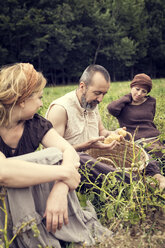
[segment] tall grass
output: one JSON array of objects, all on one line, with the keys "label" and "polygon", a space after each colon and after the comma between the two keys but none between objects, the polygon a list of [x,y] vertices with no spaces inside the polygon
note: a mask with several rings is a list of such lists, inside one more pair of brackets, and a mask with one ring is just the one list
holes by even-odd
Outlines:
[{"label": "tall grass", "polygon": [[[122,235],[116,235],[111,241],[98,246],[98,248],[105,247],[131,247],[129,248],[138,247],[163,247],[164,237],[164,225],[161,230],[161,223],[158,219],[154,220],[153,216],[158,213],[158,218],[163,218],[163,212],[165,208],[165,193],[159,190],[158,186],[155,180],[143,177],[143,175],[139,175],[139,181],[131,181],[130,185],[122,181],[121,182],[116,179],[116,173],[111,173],[103,176],[101,186],[99,182],[99,176],[93,183],[89,177],[89,172],[87,169],[81,171],[85,179],[82,183],[77,194],[82,205],[85,205],[89,199],[94,205],[98,216],[101,222],[112,230],[115,231],[120,229],[120,233],[122,232],[120,228],[124,228],[124,237],[126,236],[125,240]],[[115,83],[111,83],[111,87],[108,93],[104,98],[102,103],[99,106],[100,114],[105,127],[110,130],[114,130],[119,127],[117,120],[108,114],[106,107],[108,103],[130,92],[129,82],[119,82]],[[160,79],[158,80],[153,80],[153,85],[152,96],[156,98],[157,102],[157,109],[155,119],[155,123],[162,134],[162,138],[165,139],[165,113],[164,109],[165,103],[165,79]],[[54,100],[77,87],[78,86],[73,85],[68,86],[45,87],[44,91],[43,98],[43,108],[38,112],[43,116],[45,116],[46,111],[50,103]],[[136,242],[135,246],[127,235],[125,230],[128,230],[128,226],[132,228],[134,235],[137,230],[137,225],[135,230],[134,226],[138,223],[142,224],[147,218],[147,225],[141,225],[137,232],[143,234]],[[4,237],[5,243],[5,247],[9,247],[15,238],[15,236],[10,240],[7,239],[7,225],[5,223],[5,228],[0,230],[0,234]],[[90,186],[90,189],[87,188],[85,194],[81,194],[81,187],[85,184]],[[6,206],[5,203],[1,209],[5,214],[6,222],[7,223],[7,217]],[[0,199],[4,204],[5,195],[0,195]],[[34,230],[35,235],[39,235],[34,224]],[[30,223],[22,223],[21,229],[26,225]],[[150,186],[154,181],[155,187]],[[159,235],[155,236],[155,235],[159,230]],[[72,245],[68,247],[74,247],[74,244]],[[18,230],[17,234],[22,230]],[[4,246],[0,244],[0,247]],[[153,243],[156,246],[152,246]]]},{"label": "tall grass", "polygon": [[[126,230],[136,225],[141,225],[139,232],[149,232],[149,240],[152,240],[152,235],[157,231],[153,227],[153,222],[153,216],[159,212],[162,217],[162,213],[165,209],[165,193],[159,189],[157,182],[153,179],[149,177],[147,178],[143,175],[139,175],[139,181],[133,181],[129,184],[124,183],[126,182],[116,180],[116,173],[111,173],[103,176],[102,183],[100,186],[98,177],[93,183],[89,177],[89,172],[87,168],[81,172],[83,173],[85,179],[82,184],[78,193],[78,196],[82,206],[86,204],[89,199],[94,205],[98,216],[103,224],[104,224],[112,230],[117,231],[121,226]],[[114,117],[109,115],[107,109],[108,103],[130,92],[130,82],[116,82],[111,84],[110,90],[105,96],[103,100],[99,105],[99,109],[102,120],[105,127],[110,130],[114,130],[119,127],[118,121]],[[163,139],[165,139],[165,113],[164,109],[165,105],[165,79],[159,79],[157,80],[153,80],[153,88],[150,95],[156,98],[157,104],[156,108],[155,123],[161,134]],[[78,87],[75,85],[71,85],[69,86],[46,87],[44,91],[43,106],[39,113],[44,116],[49,105],[52,101]],[[85,194],[80,191],[84,183],[91,187],[87,187]],[[151,242],[146,240],[147,246],[137,246],[140,247],[152,247]],[[157,247],[162,247],[158,244],[164,241],[155,241]],[[135,247],[132,244],[129,246],[128,243],[124,247]],[[147,224],[142,226],[142,224],[147,220]],[[148,234],[143,235],[148,238]],[[122,240],[121,245],[117,247],[122,247]],[[154,182],[155,186],[151,186]],[[116,242],[114,246],[116,248]],[[103,245],[98,247],[104,247]],[[110,246],[105,246],[106,247],[112,247]]]},{"label": "tall grass", "polygon": [[[117,99],[122,96],[129,93],[130,91],[130,82],[117,82],[113,83],[112,81],[110,88],[108,92],[105,96],[103,100],[99,105],[100,114],[102,118],[103,123],[106,128],[110,130],[114,130],[119,127],[119,125],[115,117],[109,115],[106,108],[109,102],[110,102]],[[152,96],[156,98],[157,103],[156,107],[155,124],[162,134],[162,135],[165,140],[165,113],[164,109],[165,105],[165,79],[156,79],[158,80],[153,80],[153,88],[150,94]],[[49,105],[52,101],[69,92],[72,90],[76,89],[78,87],[75,85],[72,85],[68,86],[58,86],[52,87],[54,86],[47,87],[44,89],[43,102],[43,107],[40,111],[40,114],[44,116]]]}]

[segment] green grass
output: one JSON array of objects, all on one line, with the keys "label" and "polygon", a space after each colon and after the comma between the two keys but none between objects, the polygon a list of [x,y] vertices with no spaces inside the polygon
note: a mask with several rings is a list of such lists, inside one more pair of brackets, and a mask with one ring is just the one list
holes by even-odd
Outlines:
[{"label": "green grass", "polygon": [[[155,180],[139,175],[139,181],[128,184],[116,180],[115,173],[111,173],[103,177],[103,181],[101,185],[97,183],[99,178],[96,179],[94,183],[90,182],[89,173],[87,169],[81,171],[86,179],[83,181],[77,193],[82,206],[85,206],[88,200],[92,202],[94,206],[101,223],[114,232],[114,236],[109,238],[106,242],[96,245],[91,248],[124,248],[163,248],[165,243],[165,192],[160,190]],[[110,130],[114,130],[119,127],[117,120],[108,114],[106,107],[109,102],[118,98],[130,92],[129,82],[118,82],[112,83],[108,94],[105,96],[103,101],[99,106],[100,113],[105,127]],[[162,138],[165,138],[165,113],[164,109],[165,103],[165,79],[161,79],[157,80],[153,80],[153,85],[152,96],[156,98],[157,102],[157,109],[155,119],[155,123],[162,134]],[[46,87],[44,90],[43,107],[39,112],[44,117],[50,103],[54,100],[77,87],[74,84],[69,86]],[[8,248],[13,241],[8,241],[6,236],[7,224],[5,230],[0,229],[0,233],[6,237],[5,243]],[[84,183],[90,185],[90,190],[86,189],[85,193],[81,193],[81,187]],[[68,244],[65,248],[74,248],[74,244]],[[4,196],[0,194],[0,200],[4,201]],[[155,187],[153,187],[149,184],[155,182]],[[37,236],[37,231],[34,225],[34,231]],[[4,203],[4,210],[2,209],[7,215]]]},{"label": "green grass", "polygon": [[[100,102],[99,108],[103,123],[106,128],[110,130],[114,130],[119,127],[119,125],[115,117],[109,115],[106,108],[109,102],[110,102],[117,99],[122,96],[130,92],[130,82],[114,82],[116,83],[111,83],[111,86],[108,92],[105,96],[102,102],[101,104]],[[157,104],[156,109],[155,124],[162,134],[162,135],[165,140],[165,113],[164,109],[165,103],[165,79],[156,79],[158,80],[153,80],[153,88],[150,94],[152,96],[156,98]],[[44,107],[40,110],[40,114],[44,116],[49,105],[52,101],[56,99],[70,91],[77,88],[77,86],[75,85],[72,85],[68,86],[63,86],[47,87],[44,89],[43,102]]]},{"label": "green grass", "polygon": [[58,86],[52,87],[54,86],[46,87],[45,86],[43,97],[43,108],[38,112],[43,116],[45,116],[46,111],[50,103],[54,100],[75,89],[76,89],[76,86],[75,85],[72,85],[68,86]]},{"label": "green grass", "polygon": [[[138,247],[144,248],[147,247],[152,248],[156,247],[161,248],[165,240],[165,217],[164,213],[165,207],[165,195],[164,191],[160,191],[156,182],[151,178],[146,178],[139,174],[140,180],[137,182],[133,182],[129,185],[123,182],[121,183],[116,180],[115,173],[104,176],[104,182],[101,187],[97,184],[97,180],[93,183],[91,183],[88,177],[88,170],[82,172],[86,178],[84,182],[91,185],[90,190],[86,190],[85,194],[78,192],[78,196],[82,206],[86,204],[87,200],[89,200],[94,204],[99,220],[116,234],[111,240],[106,243],[96,246],[99,247],[107,247],[111,248],[116,247],[125,247],[129,248]],[[111,84],[110,90],[105,96],[102,103],[99,106],[100,114],[105,127],[110,130],[114,130],[119,127],[119,125],[116,119],[108,114],[106,106],[107,107],[108,103],[130,92],[129,82],[116,82]],[[165,139],[165,113],[164,109],[165,105],[165,79],[159,79],[157,80],[153,80],[153,88],[150,95],[156,98],[157,102],[156,110],[155,123],[162,135],[162,138]],[[76,88],[76,85],[72,85],[68,86],[63,86],[47,87],[44,89],[43,106],[39,113],[44,116],[49,105],[52,101]],[[155,187],[151,187],[150,182],[156,183]],[[164,225],[159,221],[164,220]],[[161,166],[165,166],[162,163]]]}]

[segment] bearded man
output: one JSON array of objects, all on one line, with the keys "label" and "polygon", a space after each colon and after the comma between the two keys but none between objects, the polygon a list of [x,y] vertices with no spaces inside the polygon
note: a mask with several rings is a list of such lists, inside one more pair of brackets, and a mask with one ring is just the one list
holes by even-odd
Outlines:
[{"label": "bearded man", "polygon": [[[96,178],[101,174],[107,174],[116,170],[113,167],[104,163],[96,161],[95,159],[88,155],[84,153],[87,149],[94,148],[112,150],[119,142],[115,140],[108,144],[104,144],[102,141],[113,132],[112,131],[106,130],[102,122],[98,109],[98,105],[103,99],[103,98],[108,91],[110,87],[110,76],[107,70],[103,66],[99,65],[89,65],[85,70],[80,78],[78,88],[55,100],[51,103],[48,109],[46,114],[46,118],[52,123],[57,132],[69,142],[75,149],[79,153],[80,157],[80,167],[81,169],[88,160],[87,168],[88,166],[89,170],[92,166],[90,173],[92,176],[91,180],[95,181]],[[125,181],[129,183],[129,175],[125,174]],[[120,174],[119,181],[122,175],[119,172],[118,175]],[[123,138],[121,135],[120,137],[122,140]],[[95,166],[93,167],[93,163]]]},{"label": "bearded man", "polygon": [[97,65],[89,65],[85,70],[80,78],[79,82],[79,86],[76,90],[72,91],[61,97],[57,99],[51,103],[46,114],[46,118],[51,121],[54,127],[59,134],[63,137],[78,151],[84,151],[90,148],[95,148],[104,149],[106,148],[113,149],[116,144],[116,141],[114,141],[108,145],[103,144],[101,141],[111,133],[111,131],[106,130],[102,123],[100,115],[98,109],[98,105],[103,99],[104,95],[108,92],[110,85],[110,76],[107,70],[103,66]]}]

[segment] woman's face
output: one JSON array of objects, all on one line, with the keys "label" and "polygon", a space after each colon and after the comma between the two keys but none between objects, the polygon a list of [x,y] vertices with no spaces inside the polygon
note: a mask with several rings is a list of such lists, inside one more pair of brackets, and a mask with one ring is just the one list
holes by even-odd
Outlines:
[{"label": "woman's face", "polygon": [[39,110],[39,108],[43,106],[42,99],[43,93],[43,89],[42,91],[35,93],[31,94],[33,95],[29,97],[29,98],[24,101],[23,109],[22,114],[23,112],[23,119],[25,119],[25,120],[33,118],[34,114]]},{"label": "woman's face", "polygon": [[142,87],[138,85],[137,85],[131,88],[131,90],[132,98],[134,102],[139,103],[143,102],[145,98],[148,93],[147,89],[144,87]]}]

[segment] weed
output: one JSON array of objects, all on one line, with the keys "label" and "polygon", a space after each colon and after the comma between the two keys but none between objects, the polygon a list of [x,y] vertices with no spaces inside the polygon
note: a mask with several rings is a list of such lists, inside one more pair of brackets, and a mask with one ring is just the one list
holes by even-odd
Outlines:
[{"label": "weed", "polygon": [[0,198],[1,206],[0,204],[0,209],[4,214],[4,226],[2,227],[0,227],[0,248],[7,248],[11,247],[12,244],[17,236],[18,235],[20,234],[23,229],[24,228],[28,225],[32,223],[33,223],[32,229],[34,233],[34,237],[38,237],[39,235],[39,231],[36,224],[35,219],[32,219],[32,220],[28,222],[24,222],[22,223],[20,228],[18,229],[10,240],[8,238],[8,215],[6,201],[6,190],[3,186],[1,189]]}]

